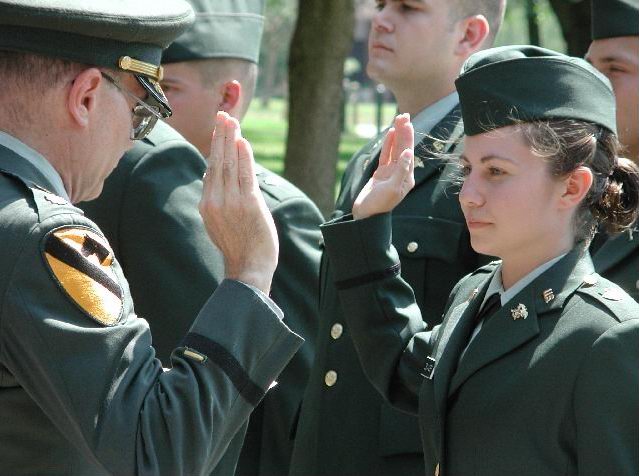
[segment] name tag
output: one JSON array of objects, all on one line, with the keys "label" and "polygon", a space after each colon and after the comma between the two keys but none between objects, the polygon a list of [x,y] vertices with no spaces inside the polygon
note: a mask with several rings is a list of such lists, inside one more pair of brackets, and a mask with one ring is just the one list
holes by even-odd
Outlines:
[{"label": "name tag", "polygon": [[421,374],[424,378],[431,380],[432,380],[435,368],[435,365],[436,361],[433,357],[429,356],[430,357],[427,357],[425,365]]}]

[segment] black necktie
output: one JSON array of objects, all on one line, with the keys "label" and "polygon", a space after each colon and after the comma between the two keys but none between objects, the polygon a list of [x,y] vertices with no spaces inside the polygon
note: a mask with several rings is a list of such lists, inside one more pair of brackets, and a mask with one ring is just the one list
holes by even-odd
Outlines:
[{"label": "black necktie", "polygon": [[481,320],[486,321],[493,315],[501,308],[501,303],[500,294],[498,292],[491,295],[486,301],[481,309],[476,316],[475,322],[477,326]]}]

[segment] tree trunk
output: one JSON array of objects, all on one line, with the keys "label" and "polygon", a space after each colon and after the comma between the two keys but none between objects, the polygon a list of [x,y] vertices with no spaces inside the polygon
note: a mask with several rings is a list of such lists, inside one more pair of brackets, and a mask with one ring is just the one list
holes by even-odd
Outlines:
[{"label": "tree trunk", "polygon": [[336,173],[340,135],[340,118],[342,102],[342,86],[344,62],[351,49],[354,24],[354,13],[353,0],[299,0],[298,17],[290,49],[289,60],[289,123],[284,173],[287,178],[307,193],[326,216],[333,210]]},{"label": "tree trunk", "polygon": [[590,26],[591,18],[590,1],[586,0],[550,0],[550,4],[555,12],[561,26],[563,34],[567,44],[568,55],[583,57],[587,51],[591,40],[591,33]]}]

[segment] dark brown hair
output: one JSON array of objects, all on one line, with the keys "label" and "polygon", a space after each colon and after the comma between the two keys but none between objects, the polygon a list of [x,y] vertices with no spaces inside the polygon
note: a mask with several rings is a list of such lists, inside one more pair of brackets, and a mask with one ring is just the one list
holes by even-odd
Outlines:
[{"label": "dark brown hair", "polygon": [[618,233],[633,226],[639,213],[639,168],[630,160],[617,157],[620,146],[616,135],[610,131],[597,125],[575,120],[547,120],[521,123],[521,129],[533,152],[549,162],[552,176],[562,177],[570,173],[578,167],[583,166],[590,168],[593,174],[593,183],[576,214],[576,240],[589,242],[599,224],[609,233]]}]

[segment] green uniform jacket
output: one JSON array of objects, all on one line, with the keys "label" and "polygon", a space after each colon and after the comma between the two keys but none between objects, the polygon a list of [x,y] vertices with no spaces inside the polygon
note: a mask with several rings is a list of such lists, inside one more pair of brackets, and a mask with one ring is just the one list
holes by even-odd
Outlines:
[{"label": "green uniform jacket", "polygon": [[3,475],[205,475],[214,467],[228,444],[302,342],[280,319],[280,310],[258,293],[237,281],[225,280],[203,307],[172,355],[172,369],[164,372],[160,361],[154,358],[148,322],[136,316],[127,281],[100,230],[76,208],[45,190],[54,188],[34,166],[10,150],[0,147],[0,268],[0,462]]},{"label": "green uniform jacket", "polygon": [[[475,326],[475,319],[497,265],[481,268],[458,283],[452,292],[442,325],[427,331],[409,285],[397,274],[398,254],[391,244],[391,217],[387,213],[362,220],[323,226],[326,249],[335,265],[335,278],[362,364],[372,382],[389,401],[408,412],[419,412],[427,474],[492,476],[639,475],[639,305],[616,285],[596,275],[589,254],[573,250],[517,294],[487,321],[459,359]],[[430,379],[427,356],[435,358],[434,375]]]},{"label": "green uniform jacket", "polygon": [[[166,123],[159,123],[152,133],[126,154],[107,181],[100,198],[81,205],[87,215],[97,223],[108,238],[129,281],[138,314],[148,320],[153,334],[153,345],[164,365],[168,366],[171,351],[191,325],[202,305],[224,278],[223,257],[209,239],[198,211],[206,162],[196,149]],[[317,295],[320,253],[319,248],[319,227],[323,219],[317,207],[299,190],[290,183],[258,166],[259,185],[276,225],[280,242],[279,264],[273,279],[271,296],[284,312],[284,323],[307,340],[278,379],[278,383],[252,415],[238,468],[238,475],[263,474],[287,474],[292,448],[290,428],[300,403],[312,360],[314,338],[317,331]],[[215,473],[232,476],[243,441],[243,432],[239,433]]]},{"label": "green uniform jacket", "polygon": [[[366,378],[358,359],[347,322],[347,314],[340,303],[334,283],[333,260],[323,253],[320,278],[320,325],[314,362],[304,399],[296,436],[291,472],[294,476],[325,475],[362,475],[419,474],[423,472],[423,459],[417,419],[387,405]],[[431,325],[439,324],[448,295],[455,283],[463,276],[479,266],[478,257],[471,249],[469,237],[457,198],[457,189],[450,181],[451,167],[445,168],[444,160],[430,158],[433,150],[440,152],[445,149],[444,142],[426,139],[416,146],[416,155],[424,160],[415,167],[415,187],[392,214],[393,241],[400,254],[403,276],[413,287],[417,304],[430,303],[429,307],[423,309],[424,320]],[[382,139],[381,135],[353,157],[347,168],[333,218],[350,213],[355,198],[375,170]],[[459,112],[456,107],[432,132],[433,137],[448,138],[459,122]]]},{"label": "green uniform jacket", "polygon": [[631,231],[628,231],[613,237],[609,237],[603,245],[594,253],[592,257],[595,268],[597,272],[606,278],[622,287],[626,292],[639,302],[639,225],[635,224],[635,228]]}]

